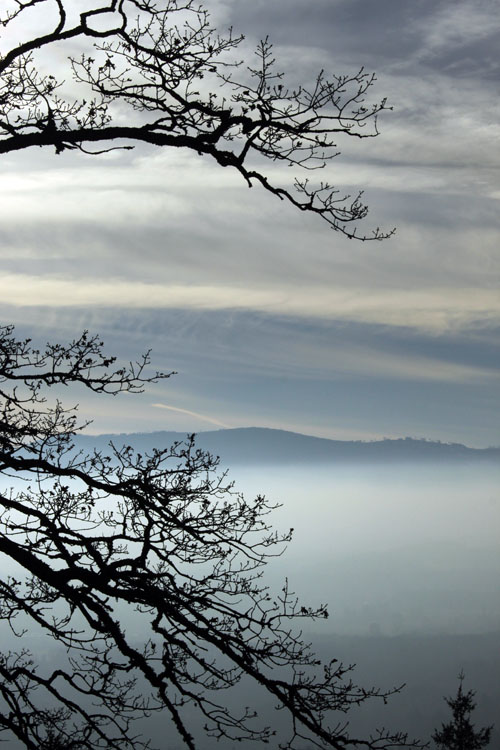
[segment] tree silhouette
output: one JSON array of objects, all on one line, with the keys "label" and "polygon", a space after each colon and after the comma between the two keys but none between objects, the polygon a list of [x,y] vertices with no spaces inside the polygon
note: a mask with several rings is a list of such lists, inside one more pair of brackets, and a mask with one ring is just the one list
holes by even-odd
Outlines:
[{"label": "tree silhouette", "polygon": [[452,721],[446,724],[442,724],[441,730],[436,730],[431,737],[441,750],[481,750],[489,744],[492,726],[476,730],[470,719],[470,714],[474,711],[476,704],[473,699],[476,691],[470,690],[464,693],[463,688],[464,673],[462,671],[459,676],[459,686],[455,698],[445,698],[446,702],[452,711]]},{"label": "tree silhouette", "polygon": [[325,606],[314,609],[299,603],[286,585],[274,596],[260,579],[267,560],[280,553],[292,534],[272,531],[268,517],[273,508],[262,495],[249,502],[217,470],[217,459],[195,447],[193,439],[141,456],[128,447],[110,446],[109,456],[95,450],[87,455],[76,450],[73,437],[81,429],[74,409],[66,409],[57,396],[63,386],[83,386],[100,395],[136,391],[168,374],[145,374],[149,355],[126,369],[113,369],[113,359],[103,353],[101,341],[86,334],[66,345],[50,345],[37,351],[29,340],[17,340],[11,327],[0,328],[1,445],[0,544],[4,571],[8,560],[11,572],[0,580],[0,616],[18,636],[34,630],[52,638],[60,648],[57,666],[42,668],[26,650],[8,652],[0,656],[0,730],[16,737],[28,748],[141,748],[148,744],[133,734],[133,720],[160,711],[167,716],[188,748],[198,747],[189,719],[196,708],[209,737],[271,741],[275,733],[250,708],[230,709],[225,694],[246,679],[259,686],[289,718],[288,735],[279,738],[280,747],[291,748],[303,743],[340,750],[351,745],[377,749],[408,743],[405,736],[382,731],[373,738],[354,738],[337,716],[373,697],[385,700],[390,693],[356,686],[350,678],[351,668],[334,660],[322,666],[293,626],[294,622],[328,616]]},{"label": "tree silhouette", "polygon": [[[342,136],[361,138],[377,136],[377,114],[388,107],[385,100],[370,105],[366,101],[376,77],[361,69],[353,74],[326,76],[322,71],[310,85],[288,86],[284,74],[277,69],[269,40],[260,41],[254,59],[245,65],[236,56],[243,37],[234,35],[231,29],[223,36],[211,27],[208,12],[191,0],[110,0],[78,14],[74,4],[60,0],[4,0],[0,22],[9,43],[0,55],[0,154],[33,147],[53,146],[58,154],[68,149],[86,150],[101,143],[99,152],[139,141],[150,145],[186,148],[237,171],[251,188],[254,183],[303,211],[315,214],[348,237],[356,237],[356,224],[368,214],[360,193],[355,196],[345,195],[326,181],[311,185],[308,179],[295,179],[294,186],[283,185],[265,169],[268,162],[309,170],[321,169],[338,154],[336,139]],[[47,72],[47,52],[67,60]],[[381,239],[388,236],[377,228],[367,239]]]},{"label": "tree silhouette", "polygon": [[[168,374],[147,374],[149,355],[125,368],[113,369],[115,360],[104,353],[101,340],[86,333],[66,345],[50,344],[39,350],[7,326],[0,327],[0,548],[6,572],[0,581],[0,617],[18,637],[36,630],[59,645],[57,666],[41,666],[26,648],[0,653],[0,732],[34,750],[144,749],[149,743],[135,733],[134,720],[159,712],[168,718],[187,748],[199,746],[190,722],[194,709],[204,723],[204,736],[278,743],[282,748],[360,746],[376,750],[409,743],[405,735],[382,730],[370,738],[353,737],[339,715],[371,698],[385,699],[393,692],[355,686],[350,667],[335,661],[321,665],[293,626],[305,619],[327,616],[326,608],[300,605],[286,583],[274,596],[260,579],[268,559],[281,553],[292,533],[277,534],[268,523],[273,507],[262,495],[248,502],[218,470],[218,459],[196,448],[193,439],[141,456],[125,445],[83,454],[75,446],[74,436],[84,427],[60,399],[65,388],[85,388],[103,396],[136,391]],[[338,153],[335,141],[340,136],[363,138],[377,136],[377,116],[387,103],[366,104],[375,77],[361,70],[352,75],[318,76],[311,86],[288,86],[277,68],[268,39],[259,44],[254,61],[245,66],[235,57],[243,37],[215,32],[204,9],[187,0],[110,0],[85,11],[66,0],[6,0],[2,3],[0,69],[0,153],[11,153],[36,146],[98,154],[138,143],[187,149],[237,171],[249,186],[256,184],[300,210],[316,215],[347,237],[356,237],[356,224],[368,214],[360,196],[344,195],[325,181],[313,186],[305,178],[285,187],[265,169],[270,163],[312,170],[324,168]],[[226,695],[245,681],[258,685],[288,719],[288,731],[277,739],[252,708],[233,709]],[[46,71],[47,52],[60,62]],[[376,229],[366,240],[388,236]]]}]

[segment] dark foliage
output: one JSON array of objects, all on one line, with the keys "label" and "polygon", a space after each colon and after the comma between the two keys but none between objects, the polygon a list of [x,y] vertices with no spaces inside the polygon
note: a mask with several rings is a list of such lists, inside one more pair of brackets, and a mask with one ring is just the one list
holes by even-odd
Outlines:
[{"label": "dark foliage", "polygon": [[459,685],[456,696],[445,699],[452,712],[452,721],[442,725],[441,730],[436,730],[432,736],[433,740],[441,750],[481,750],[489,744],[492,726],[476,730],[470,719],[471,714],[477,705],[474,701],[475,692],[471,690],[464,692],[463,687],[464,673],[459,674]]}]

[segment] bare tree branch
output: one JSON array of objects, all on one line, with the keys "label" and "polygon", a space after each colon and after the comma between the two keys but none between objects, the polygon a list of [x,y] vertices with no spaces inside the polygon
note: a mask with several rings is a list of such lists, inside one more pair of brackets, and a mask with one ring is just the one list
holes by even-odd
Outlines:
[{"label": "bare tree branch", "polygon": [[[321,217],[334,229],[353,239],[382,239],[393,233],[376,230],[369,235],[358,235],[354,226],[368,214],[360,193],[353,198],[324,181],[317,188],[298,178],[291,184],[278,184],[270,171],[269,161],[308,171],[324,169],[339,153],[336,143],[339,137],[367,138],[378,135],[377,119],[380,112],[389,108],[385,100],[371,104],[367,102],[376,78],[362,69],[350,75],[327,75],[322,70],[311,86],[288,87],[284,74],[276,66],[271,43],[265,38],[257,47],[255,61],[245,66],[235,55],[243,39],[229,30],[222,36],[212,27],[206,10],[189,0],[113,0],[80,14],[78,24],[68,25],[68,4],[63,0],[10,1],[11,8],[1,22],[6,29],[41,6],[55,14],[53,29],[3,51],[0,60],[0,153],[9,153],[27,148],[53,146],[57,153],[76,148],[86,152],[86,145],[103,144],[96,154],[109,150],[109,143],[118,142],[114,148],[137,142],[163,147],[186,148],[240,173],[250,188],[254,183],[305,212]],[[68,69],[45,72],[44,58],[37,57],[46,50],[66,49],[71,42],[80,44],[88,40],[88,51],[68,57]],[[63,95],[64,79],[71,77],[81,86],[82,96],[76,99]]]},{"label": "bare tree branch", "polygon": [[[196,708],[210,737],[270,742],[275,732],[248,708],[237,712],[226,703],[225,694],[247,678],[264,690],[289,718],[289,733],[276,740],[282,748],[297,748],[305,740],[310,747],[345,749],[351,746],[380,750],[408,743],[404,735],[385,732],[368,739],[351,736],[337,716],[373,697],[382,700],[400,688],[385,692],[356,686],[351,679],[352,668],[334,660],[322,665],[293,625],[303,620],[328,617],[325,605],[314,609],[299,603],[286,582],[276,595],[267,588],[261,577],[268,559],[281,554],[294,530],[281,534],[272,529],[269,518],[274,508],[262,495],[248,502],[218,470],[218,459],[196,448],[194,438],[142,456],[126,446],[83,454],[74,446],[78,425],[75,412],[50,399],[51,389],[76,383],[102,394],[142,389],[143,384],[167,376],[143,372],[148,357],[127,369],[112,370],[113,358],[103,354],[101,340],[86,333],[67,345],[48,345],[43,351],[15,338],[12,327],[0,328],[0,467],[4,480],[14,476],[18,487],[0,492],[0,553],[21,571],[0,580],[0,617],[18,637],[33,628],[57,643],[66,654],[57,668],[42,669],[25,650],[0,655],[0,731],[17,737],[29,748],[142,748],[148,745],[131,731],[134,718],[165,711],[187,748],[198,748],[188,716]],[[132,636],[123,617],[124,608],[141,619],[142,642]]]}]

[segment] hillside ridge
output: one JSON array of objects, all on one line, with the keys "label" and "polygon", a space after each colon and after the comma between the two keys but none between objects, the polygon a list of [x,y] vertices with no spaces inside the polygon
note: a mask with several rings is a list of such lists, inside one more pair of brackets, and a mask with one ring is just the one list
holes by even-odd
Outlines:
[{"label": "hillside ridge", "polygon": [[[367,441],[330,439],[283,430],[259,427],[227,428],[196,433],[196,446],[220,456],[224,463],[297,463],[351,461],[416,461],[420,460],[457,461],[479,460],[500,461],[500,448],[473,448],[457,443],[450,443],[407,437]],[[190,433],[171,431],[131,433],[112,433],[97,435],[79,435],[76,441],[79,448],[94,447],[102,450],[111,442],[118,446],[126,443],[142,453],[157,448],[165,448],[178,441],[184,441]]]}]

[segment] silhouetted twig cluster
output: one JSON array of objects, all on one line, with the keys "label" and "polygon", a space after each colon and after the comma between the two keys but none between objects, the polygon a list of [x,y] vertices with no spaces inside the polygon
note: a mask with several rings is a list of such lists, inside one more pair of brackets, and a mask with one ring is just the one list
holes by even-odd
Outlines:
[{"label": "silhouetted twig cluster", "polygon": [[[288,86],[284,74],[277,69],[271,45],[267,39],[258,44],[254,60],[245,65],[235,56],[244,38],[229,31],[223,36],[212,28],[207,11],[191,0],[111,0],[74,16],[75,8],[63,0],[6,0],[0,24],[8,31],[29,28],[30,13],[43,11],[48,28],[3,50],[0,60],[0,154],[36,146],[53,146],[58,154],[67,149],[87,150],[102,143],[99,153],[134,142],[185,148],[215,160],[221,166],[237,169],[249,186],[256,184],[303,211],[318,215],[336,230],[351,238],[356,236],[356,224],[368,214],[360,192],[355,196],[344,194],[326,180],[313,186],[309,180],[296,178],[293,186],[267,173],[267,161],[307,170],[321,169],[338,154],[336,141],[339,136],[362,138],[377,136],[377,114],[388,108],[385,99],[372,105],[366,101],[376,77],[362,69],[352,74],[327,76],[322,70],[310,86]],[[62,63],[46,73],[46,50],[68,56],[66,70]],[[77,97],[62,93],[72,77],[83,93]],[[390,234],[376,229],[370,236],[360,235],[359,239],[382,239]],[[87,50],[73,55],[71,44],[80,49],[87,43]]]},{"label": "silhouetted twig cluster", "polygon": [[[288,739],[279,739],[282,747],[291,748],[307,738],[309,746],[342,748],[353,745],[377,749],[407,742],[405,737],[384,732],[368,740],[353,737],[334,717],[376,695],[384,701],[389,693],[357,687],[350,678],[351,668],[334,661],[322,666],[295,628],[298,620],[328,617],[325,606],[314,609],[299,604],[287,584],[274,596],[260,579],[267,560],[280,554],[292,533],[277,534],[268,523],[273,506],[261,495],[250,502],[234,490],[224,474],[217,475],[218,460],[195,446],[194,439],[140,456],[129,447],[110,446],[109,455],[98,450],[84,455],[75,448],[73,437],[80,428],[75,410],[64,408],[57,395],[61,387],[80,384],[100,394],[140,390],[144,384],[169,375],[143,373],[148,357],[126,369],[113,370],[113,359],[103,354],[101,342],[86,333],[66,346],[48,345],[44,351],[34,349],[29,341],[16,340],[12,327],[0,328],[0,468],[3,488],[0,498],[0,551],[16,571],[0,581],[0,616],[18,636],[33,629],[53,638],[68,654],[56,668],[43,669],[26,650],[0,656],[0,727],[21,739],[27,747],[94,748],[139,748],[147,745],[133,734],[132,719],[158,711],[166,712],[188,748],[196,747],[186,716],[196,708],[209,736],[271,741],[274,733],[250,708],[233,711],[227,704],[224,691],[251,677],[290,718]],[[141,637],[137,637],[127,618],[138,620]]]}]

